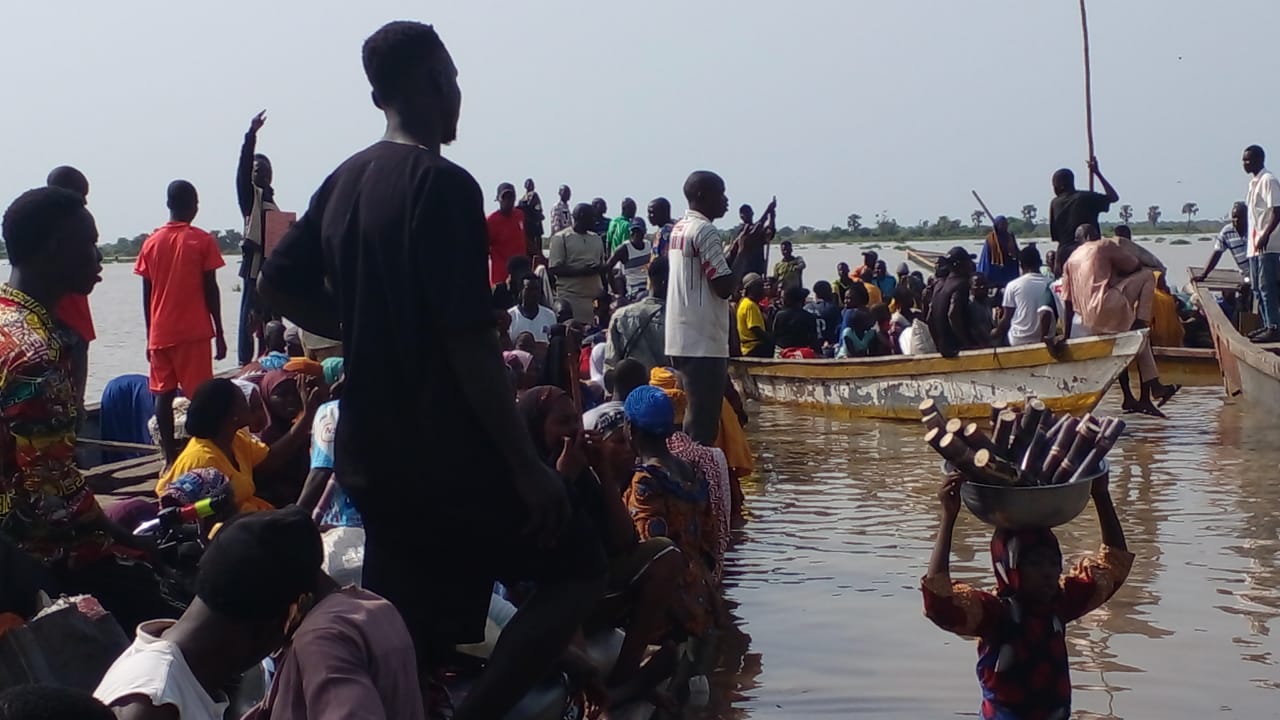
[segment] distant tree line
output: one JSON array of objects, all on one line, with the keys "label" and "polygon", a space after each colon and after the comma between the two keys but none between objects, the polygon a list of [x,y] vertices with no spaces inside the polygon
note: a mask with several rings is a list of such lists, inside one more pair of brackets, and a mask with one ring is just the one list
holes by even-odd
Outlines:
[{"label": "distant tree line", "polygon": [[[135,257],[139,255],[142,245],[151,233],[141,233],[132,238],[120,237],[113,243],[100,244],[100,249],[105,257]],[[209,231],[215,239],[222,254],[229,254],[239,252],[243,236],[240,231],[233,229],[221,230],[223,231],[213,230]]]}]

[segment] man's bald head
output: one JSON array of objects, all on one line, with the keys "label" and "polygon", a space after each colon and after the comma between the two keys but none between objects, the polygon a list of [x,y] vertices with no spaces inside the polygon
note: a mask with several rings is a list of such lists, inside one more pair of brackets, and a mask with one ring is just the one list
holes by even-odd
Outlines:
[{"label": "man's bald head", "polygon": [[47,186],[61,188],[75,193],[86,199],[90,188],[88,181],[82,172],[72,166],[60,166],[53,169],[47,177]]},{"label": "man's bald head", "polygon": [[1084,243],[1101,239],[1100,231],[1090,223],[1086,223],[1079,226],[1075,233],[1075,239],[1077,243]]},{"label": "man's bald head", "polygon": [[697,211],[709,219],[714,220],[724,217],[727,212],[729,205],[724,180],[716,173],[709,171],[695,171],[689,175],[683,187],[683,191],[690,209]]}]

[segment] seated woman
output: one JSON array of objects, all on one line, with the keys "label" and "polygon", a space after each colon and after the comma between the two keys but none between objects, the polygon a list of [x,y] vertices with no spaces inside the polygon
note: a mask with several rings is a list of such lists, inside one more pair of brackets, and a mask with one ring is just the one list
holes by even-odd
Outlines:
[{"label": "seated woman", "polygon": [[609,697],[603,701],[613,707],[651,692],[656,682],[670,673],[653,669],[674,664],[674,657],[660,657],[654,667],[640,668],[647,645],[661,642],[669,633],[666,622],[676,584],[685,562],[670,542],[661,538],[646,542],[639,540],[621,496],[635,457],[627,443],[619,413],[596,413],[596,430],[585,431],[571,396],[556,386],[539,386],[519,394],[517,405],[539,454],[566,479],[571,496],[597,528],[610,560],[607,592],[583,627],[587,633],[604,628],[623,627],[627,636],[606,682]]},{"label": "seated woman", "polygon": [[647,386],[635,389],[624,403],[628,431],[638,459],[630,485],[624,495],[636,531],[643,540],[659,537],[669,538],[687,559],[676,597],[675,614],[688,636],[701,638],[715,625],[716,609],[712,578],[715,562],[702,525],[708,499],[708,488],[691,466],[673,455],[666,444],[674,431],[674,406],[668,396],[658,388]]},{"label": "seated woman", "polygon": [[1153,300],[1153,317],[1149,338],[1151,344],[1156,347],[1183,347],[1185,338],[1185,331],[1178,301],[1169,288],[1164,273],[1157,271],[1153,273],[1157,282]]},{"label": "seated woman", "polygon": [[238,378],[233,380],[244,396],[249,406],[249,422],[247,426],[250,432],[256,436],[267,428],[270,419],[267,410],[260,388],[256,383]]},{"label": "seated woman", "polygon": [[[287,370],[274,370],[264,376],[260,385],[267,409],[268,425],[257,437],[269,447],[282,442],[299,423],[304,421],[308,433],[314,416],[301,418],[305,403],[304,396],[309,393],[319,393],[318,389],[310,386],[319,382],[307,380],[311,377]],[[304,442],[290,444],[288,456],[279,467],[255,474],[260,487],[259,496],[279,508],[297,502],[310,470],[308,437],[304,437]],[[318,370],[320,363],[313,363]]]},{"label": "seated woman", "polygon": [[242,512],[270,509],[272,504],[257,496],[256,473],[274,471],[283,466],[298,446],[306,447],[310,422],[319,400],[318,392],[309,395],[306,410],[287,435],[270,448],[247,431],[250,412],[245,396],[230,379],[214,378],[200,386],[192,398],[188,410],[185,425],[191,439],[175,461],[160,478],[156,488],[156,496],[163,496],[171,483],[188,472],[201,468],[213,468],[222,473],[229,482],[237,504]]},{"label": "seated woman", "polygon": [[1024,718],[1070,718],[1071,692],[1065,625],[1100,607],[1112,597],[1126,579],[1135,557],[1127,549],[1125,537],[1109,493],[1109,476],[1105,473],[1093,481],[1091,490],[1099,521],[1102,544],[1101,552],[1080,562],[1064,577],[1061,550],[1057,539],[1050,529],[995,530],[990,546],[996,586],[994,594],[952,580],[949,572],[952,537],[960,508],[961,475],[949,476],[938,493],[941,504],[941,521],[929,567],[922,584],[925,615],[939,627],[960,636],[978,638],[977,673],[983,695],[979,716],[984,720]]}]

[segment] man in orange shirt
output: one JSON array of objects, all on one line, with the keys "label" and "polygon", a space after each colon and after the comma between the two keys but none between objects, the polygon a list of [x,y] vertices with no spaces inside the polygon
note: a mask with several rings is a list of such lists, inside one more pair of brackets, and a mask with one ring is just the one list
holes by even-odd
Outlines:
[{"label": "man in orange shirt", "polygon": [[489,215],[486,220],[489,238],[490,282],[491,286],[506,282],[508,262],[512,257],[525,254],[526,244],[523,212],[516,207],[516,194],[514,186],[510,183],[503,183],[498,186],[497,195],[499,209]]},{"label": "man in orange shirt", "polygon": [[169,222],[157,230],[145,241],[135,266],[135,273],[143,278],[143,291],[150,366],[150,388],[156,395],[156,420],[166,463],[172,463],[179,450],[174,439],[172,404],[178,389],[190,396],[203,383],[212,377],[213,365],[209,351],[209,339],[215,339],[216,359],[225,359],[227,352],[220,312],[220,295],[215,271],[225,264],[214,238],[208,233],[191,225],[199,209],[196,188],[186,181],[177,179],[168,186]]},{"label": "man in orange shirt", "polygon": [[[68,293],[59,302],[55,310],[55,318],[73,334],[71,340],[72,380],[80,408],[84,406],[88,367],[88,346],[96,337],[88,296],[77,293]],[[89,191],[89,183],[82,172],[72,166],[59,166],[51,171],[47,178],[47,186],[66,189],[86,199]]]}]

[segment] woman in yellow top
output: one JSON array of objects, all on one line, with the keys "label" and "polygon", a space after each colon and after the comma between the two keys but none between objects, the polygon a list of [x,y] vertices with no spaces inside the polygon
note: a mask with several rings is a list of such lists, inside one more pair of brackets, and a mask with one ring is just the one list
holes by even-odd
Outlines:
[{"label": "woman in yellow top", "polygon": [[269,447],[254,437],[247,429],[251,413],[246,397],[231,380],[216,378],[201,385],[192,398],[187,414],[186,427],[191,439],[174,463],[161,477],[156,488],[157,495],[163,494],[168,485],[186,472],[200,468],[215,468],[228,479],[240,512],[272,509],[271,503],[256,497],[255,472],[269,472],[288,462],[297,449],[307,445],[313,417],[322,399],[318,390],[313,389],[305,393],[304,410],[285,436]]}]

